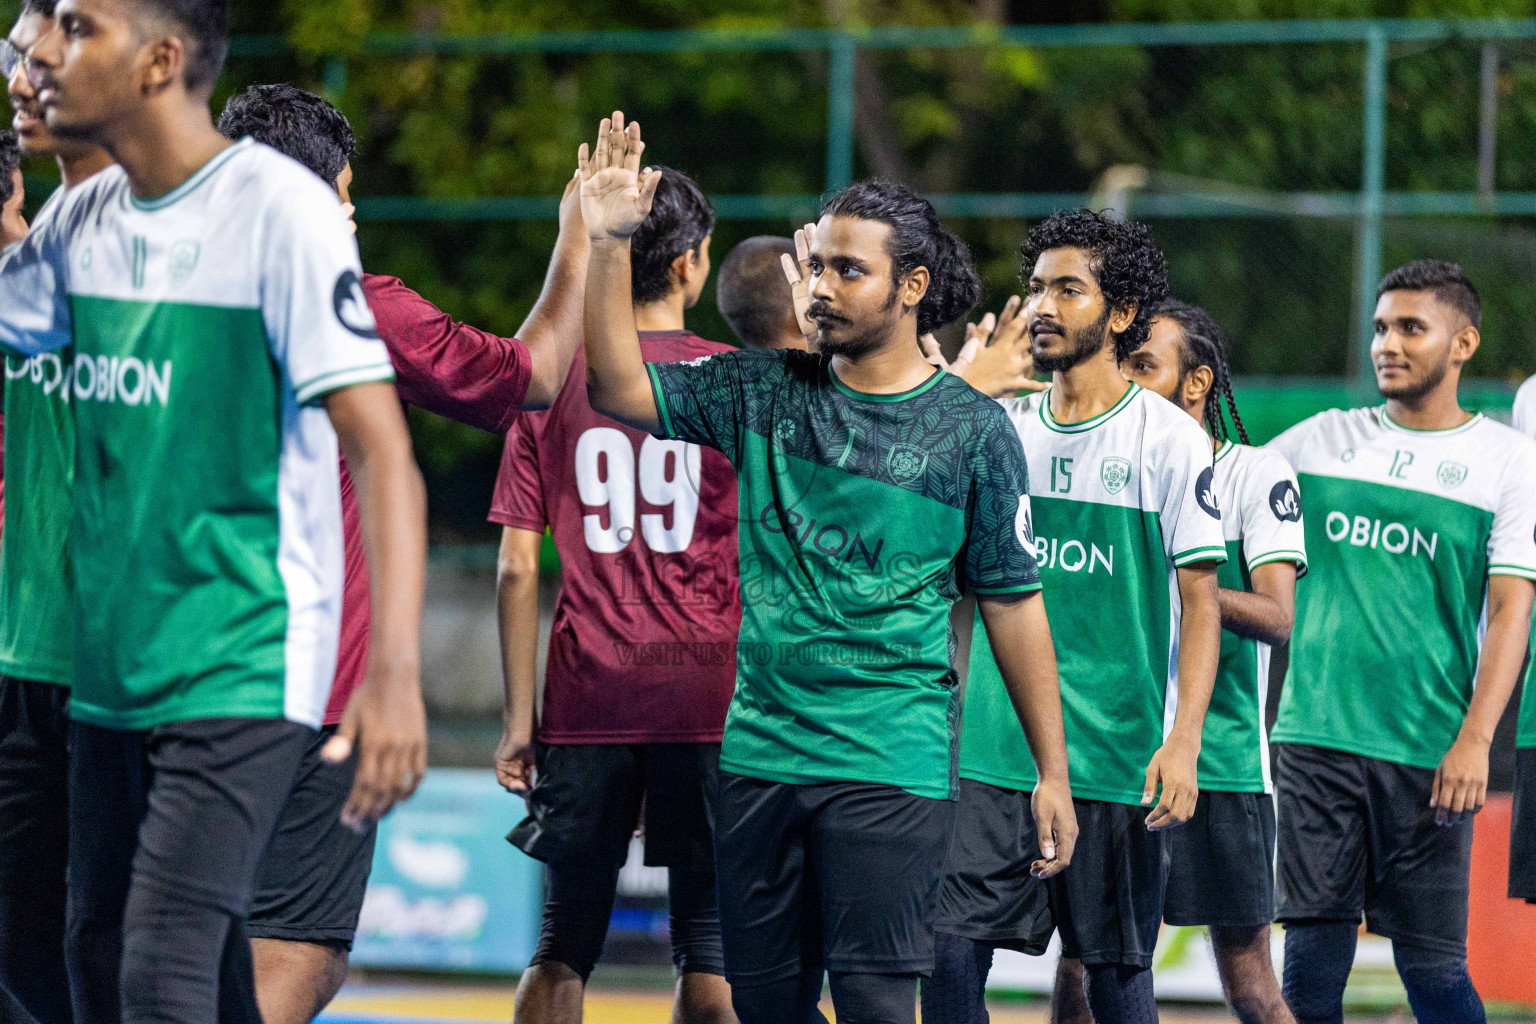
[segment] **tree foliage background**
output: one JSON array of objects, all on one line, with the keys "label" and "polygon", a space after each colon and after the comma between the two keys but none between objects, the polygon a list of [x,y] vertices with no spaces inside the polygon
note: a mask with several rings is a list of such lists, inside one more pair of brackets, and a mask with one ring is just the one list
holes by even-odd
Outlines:
[{"label": "tree foliage background", "polygon": [[[235,0],[237,32],[285,36],[287,56],[233,59],[215,102],[249,83],[286,80],[324,91],[327,57],[346,57],[345,88],[331,94],[353,121],[361,142],[354,196],[554,196],[573,170],[575,150],[605,113],[619,106],[645,126],[649,158],[684,169],[713,194],[820,193],[824,176],[827,60],[820,52],[495,56],[363,56],[360,43],[374,32],[490,33],[534,30],[817,27],[1469,15],[1533,16],[1536,4],[1511,0],[975,0],[269,0]],[[894,177],[933,192],[1092,192],[1111,166],[1145,167],[1149,187],[1338,192],[1360,187],[1363,47],[1339,44],[1089,49],[990,48],[861,52],[857,67],[855,174]],[[1231,334],[1239,374],[1340,376],[1350,365],[1355,224],[1346,218],[1224,217],[1155,220],[1179,295],[1209,306]],[[434,223],[366,221],[359,232],[366,267],[401,278],[457,317],[501,333],[514,333],[537,293],[553,236],[553,222]],[[1387,188],[1471,192],[1477,181],[1480,43],[1450,42],[1392,46],[1389,79]],[[1462,261],[1483,289],[1489,310],[1476,375],[1512,379],[1536,370],[1534,224],[1518,217],[1388,219],[1383,265],[1432,254]],[[432,484],[437,539],[477,535],[501,446],[496,439],[415,413],[418,452]],[[1496,188],[1536,192],[1536,41],[1501,44]],[[1027,223],[994,218],[953,222],[982,262],[993,309],[1017,286],[1016,250]],[[716,260],[747,234],[789,234],[792,222],[721,221],[715,242]],[[706,336],[730,339],[707,290],[691,325]]]}]

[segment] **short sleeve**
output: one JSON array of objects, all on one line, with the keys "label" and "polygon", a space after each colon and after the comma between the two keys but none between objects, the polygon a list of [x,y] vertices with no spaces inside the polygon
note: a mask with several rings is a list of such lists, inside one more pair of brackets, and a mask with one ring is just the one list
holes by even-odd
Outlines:
[{"label": "short sleeve", "polygon": [[1510,460],[1504,476],[1489,540],[1489,575],[1512,575],[1536,581],[1536,442],[1518,442],[1518,451]]},{"label": "short sleeve", "polygon": [[1167,554],[1175,566],[1181,567],[1200,562],[1226,562],[1226,550],[1221,521],[1222,512],[1215,497],[1213,454],[1207,434],[1190,420],[1187,429],[1176,429],[1167,435],[1163,461],[1166,489],[1159,511]]},{"label": "short sleeve", "polygon": [[547,413],[526,412],[519,415],[508,432],[494,491],[489,520],[504,526],[543,533],[548,524],[536,439],[543,428]]},{"label": "short sleeve", "polygon": [[1247,468],[1239,495],[1241,507],[1223,513],[1241,515],[1242,546],[1248,569],[1273,562],[1288,561],[1296,564],[1298,575],[1305,574],[1307,563],[1305,549],[1303,515],[1298,484],[1290,466],[1278,452],[1254,449],[1248,455],[1251,465]]},{"label": "short sleeve", "polygon": [[34,220],[27,237],[7,248],[0,256],[0,342],[5,348],[26,356],[59,349],[71,343],[72,323],[67,291],[68,247],[65,193],[62,187],[52,195]]},{"label": "short sleeve", "polygon": [[282,367],[299,404],[309,404],[334,391],[362,383],[393,380],[393,369],[363,289],[359,253],[337,199],[318,179],[287,182],[267,203],[262,257],[261,308],[274,360]]},{"label": "short sleeve", "polygon": [[646,364],[660,421],[660,436],[702,445],[719,450],[735,465],[738,461],[740,433],[746,418],[747,388],[757,385],[759,375],[744,371],[744,353],[734,351],[715,354],[684,362]]},{"label": "short sleeve", "polygon": [[1036,557],[1025,454],[1019,436],[1004,416],[996,416],[997,423],[983,439],[971,479],[968,513],[969,528],[964,557],[965,586],[980,597],[1007,598],[1041,590],[1040,572]]}]

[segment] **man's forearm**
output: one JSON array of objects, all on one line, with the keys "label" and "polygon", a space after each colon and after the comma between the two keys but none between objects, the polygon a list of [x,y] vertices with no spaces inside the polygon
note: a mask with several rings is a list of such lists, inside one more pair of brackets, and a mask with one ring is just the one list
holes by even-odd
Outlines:
[{"label": "man's forearm", "polygon": [[655,431],[659,422],[635,328],[631,286],[630,244],[628,240],[593,240],[587,276],[583,338],[585,348],[589,400],[594,409],[640,430]]},{"label": "man's forearm", "polygon": [[531,736],[534,727],[538,630],[539,626],[539,578],[536,565],[530,573],[524,565],[503,567],[498,577],[498,620],[504,679],[504,723],[507,728]]},{"label": "man's forearm", "polygon": [[389,671],[416,671],[419,667],[419,633],[425,581],[425,489],[419,472],[407,449],[379,451],[370,446],[345,453],[358,499],[360,522],[370,577],[371,627],[370,662]]},{"label": "man's forearm", "polygon": [[977,604],[986,625],[993,653],[1006,688],[1023,729],[1040,778],[1066,780],[1068,770],[1060,687],[1055,652],[1043,597],[1037,593],[1010,604],[980,599]]},{"label": "man's forearm", "polygon": [[1482,646],[1472,698],[1460,734],[1491,745],[1496,728],[1514,690],[1525,661],[1530,631],[1531,605],[1528,594],[1524,601],[1517,596],[1506,597],[1491,589],[1488,624]]},{"label": "man's forearm", "polygon": [[528,348],[532,362],[532,373],[523,408],[536,410],[550,407],[562,389],[575,355],[582,342],[584,292],[590,246],[584,231],[578,226],[572,231],[563,223],[540,295],[519,331],[519,337]]},{"label": "man's forearm", "polygon": [[1289,643],[1292,621],[1278,601],[1271,597],[1257,593],[1220,588],[1218,594],[1221,627],[1240,636],[1274,646],[1283,646]]},{"label": "man's forearm", "polygon": [[1177,570],[1182,607],[1178,664],[1178,705],[1174,724],[1169,737],[1198,747],[1219,664],[1221,619],[1215,568],[1203,569],[1182,568]]}]

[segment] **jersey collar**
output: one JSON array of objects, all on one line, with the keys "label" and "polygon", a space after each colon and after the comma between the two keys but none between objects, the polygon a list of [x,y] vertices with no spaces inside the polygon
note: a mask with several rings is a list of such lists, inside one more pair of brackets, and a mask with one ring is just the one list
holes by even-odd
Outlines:
[{"label": "jersey collar", "polygon": [[153,212],[166,208],[193,192],[237,153],[255,145],[253,138],[248,136],[222,150],[207,162],[186,181],[170,192],[158,198],[147,200],[140,200],[128,192],[128,198],[133,207],[143,212]]},{"label": "jersey collar", "polygon": [[1070,424],[1062,424],[1055,420],[1049,409],[1051,388],[1042,392],[1039,406],[1041,421],[1048,429],[1058,433],[1072,434],[1085,432],[1093,429],[1108,421],[1129,405],[1132,400],[1144,389],[1131,381],[1126,392],[1111,408],[1097,416],[1081,422]]},{"label": "jersey collar", "polygon": [[1486,417],[1481,413],[1476,413],[1466,422],[1458,426],[1444,429],[1431,430],[1412,428],[1398,423],[1391,418],[1384,405],[1378,407],[1379,419],[1383,426],[1396,432],[1412,435],[1423,436],[1452,436],[1468,431],[1480,423]]}]

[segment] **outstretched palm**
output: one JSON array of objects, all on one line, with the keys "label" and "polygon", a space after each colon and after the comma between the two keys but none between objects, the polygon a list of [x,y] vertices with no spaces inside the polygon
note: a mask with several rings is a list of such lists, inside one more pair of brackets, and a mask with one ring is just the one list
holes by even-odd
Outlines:
[{"label": "outstretched palm", "polygon": [[641,173],[640,158],[644,148],[638,123],[630,123],[626,129],[623,112],[615,111],[611,118],[604,118],[600,124],[597,141],[591,152],[584,143],[578,153],[581,180],[581,203],[583,217],[592,239],[626,239],[633,235],[649,214],[661,173],[649,168]]}]

